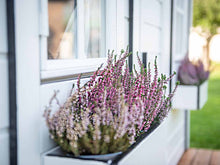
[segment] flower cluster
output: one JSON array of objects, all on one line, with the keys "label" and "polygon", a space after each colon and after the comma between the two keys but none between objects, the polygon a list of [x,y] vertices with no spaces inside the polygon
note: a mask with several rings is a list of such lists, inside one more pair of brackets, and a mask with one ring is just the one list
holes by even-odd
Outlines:
[{"label": "flower cluster", "polygon": [[204,81],[208,79],[210,72],[209,70],[205,70],[203,63],[201,60],[199,60],[195,62],[194,63],[190,61],[188,57],[186,56],[182,62],[179,68],[178,75],[178,80],[179,80],[181,84],[188,85],[196,85],[200,84]]},{"label": "flower cluster", "polygon": [[134,73],[130,73],[127,63],[125,64],[127,58],[130,54],[126,51],[121,51],[121,54],[117,58],[113,51],[108,53],[108,59],[106,67],[100,66],[87,83],[81,87],[80,84],[80,75],[77,82],[77,90],[72,92],[63,106],[51,116],[51,102],[55,99],[58,101],[55,93],[50,102],[50,106],[47,107],[44,115],[52,137],[56,143],[60,145],[63,149],[76,155],[87,154],[103,154],[116,152],[126,150],[131,144],[135,142],[135,138],[149,129],[153,121],[156,120],[162,121],[169,111],[171,107],[171,100],[176,90],[177,85],[173,92],[167,95],[166,94],[166,85],[171,80],[175,73],[168,78],[164,75],[158,76],[157,61],[155,57],[154,70],[154,74],[152,78],[150,64],[149,62],[148,68],[144,68],[138,56],[140,70],[139,72],[134,69]]}]

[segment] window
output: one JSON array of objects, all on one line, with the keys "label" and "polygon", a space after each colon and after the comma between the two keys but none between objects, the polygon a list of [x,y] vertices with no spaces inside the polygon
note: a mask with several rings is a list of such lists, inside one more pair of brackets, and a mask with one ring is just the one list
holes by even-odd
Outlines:
[{"label": "window", "polygon": [[[47,22],[49,34],[41,36],[41,63],[42,67],[41,78],[43,79],[55,77],[71,75],[86,72],[90,72],[95,70],[102,63],[106,61],[106,39],[105,35],[106,21],[105,0],[47,0],[47,12],[41,14],[42,15],[43,20]],[[48,13],[48,20],[45,20],[45,14]]]},{"label": "window", "polygon": [[183,50],[185,50],[185,46],[184,44],[186,40],[186,35],[182,35],[186,33],[185,30],[186,25],[187,25],[185,17],[186,13],[186,1],[179,0],[175,0],[174,3],[175,7],[174,14],[174,46],[175,60],[179,61],[180,60],[184,57],[186,52]]},{"label": "window", "polygon": [[102,20],[101,16],[102,16],[101,4],[101,0],[84,0],[85,4],[84,3],[85,9],[85,15],[84,13],[85,21],[85,47],[86,57],[89,58],[94,58],[105,57],[105,53],[104,55],[103,52],[104,45],[102,45],[102,36],[104,36],[104,30],[102,27],[102,23],[104,26],[104,20]]},{"label": "window", "polygon": [[48,5],[49,25],[48,49],[48,59],[67,59],[76,58],[76,51],[75,53],[76,47],[75,48],[76,41],[76,3],[72,0],[65,0],[59,1],[49,0]]}]

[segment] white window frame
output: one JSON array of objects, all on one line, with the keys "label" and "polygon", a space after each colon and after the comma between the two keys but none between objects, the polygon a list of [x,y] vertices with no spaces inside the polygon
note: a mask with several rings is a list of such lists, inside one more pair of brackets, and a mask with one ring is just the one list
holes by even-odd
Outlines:
[{"label": "white window frame", "polygon": [[[185,43],[186,43],[187,37],[185,34],[187,33],[187,28],[186,28],[188,24],[187,23],[187,5],[188,1],[183,0],[180,0],[183,4],[182,8],[179,7],[177,3],[178,0],[174,0],[174,22],[173,20],[174,33],[173,37],[174,37],[173,41],[173,45],[174,61],[179,62],[184,58],[186,54],[187,46]],[[183,20],[182,21],[182,29],[181,33],[182,33],[182,38],[180,42],[181,47],[181,51],[180,52],[176,54],[177,43],[176,42],[176,36],[179,36],[180,34],[176,34],[177,24],[177,13],[181,15],[182,15]]]},{"label": "white window frame", "polygon": [[[78,14],[77,23],[77,43],[78,45],[76,50],[77,54],[81,54],[84,58],[80,59],[58,59],[48,60],[47,36],[49,36],[48,7],[48,0],[40,0],[40,26],[39,30],[40,38],[40,48],[41,70],[41,80],[54,78],[65,77],[81,73],[86,73],[95,71],[101,64],[106,62],[107,57],[101,58],[92,58],[86,59],[84,45],[84,10],[83,5],[84,1],[80,0],[77,0],[77,16]],[[107,54],[107,47],[112,47],[110,43],[109,38],[107,32],[111,31],[112,34],[116,33],[116,30],[107,23],[108,22],[116,21],[117,18],[111,17],[111,13],[114,9],[114,5],[110,4],[110,0],[106,0],[105,5],[102,9],[106,14],[101,18],[105,20],[105,22],[103,26],[105,30],[105,46],[103,53]]]}]

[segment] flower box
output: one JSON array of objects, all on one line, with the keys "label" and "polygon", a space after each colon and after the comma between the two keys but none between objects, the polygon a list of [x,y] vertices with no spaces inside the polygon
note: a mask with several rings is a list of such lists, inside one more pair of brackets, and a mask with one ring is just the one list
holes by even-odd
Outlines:
[{"label": "flower box", "polygon": [[[101,71],[102,64],[94,73],[89,81],[84,85],[80,87],[80,74],[77,83],[77,91],[71,91],[69,96],[63,105],[59,104],[56,90],[45,110],[44,116],[46,119],[46,123],[49,129],[51,138],[62,148],[56,148],[46,153],[43,159],[45,165],[54,165],[63,164],[67,165],[78,164],[145,164],[146,156],[149,164],[163,164],[164,160],[164,140],[163,138],[165,133],[161,123],[167,115],[171,107],[171,101],[178,86],[178,82],[173,91],[166,95],[166,85],[173,77],[177,73],[174,73],[167,78],[163,73],[159,78],[156,56],[154,64],[154,78],[151,80],[151,74],[150,63],[147,70],[144,68],[139,57],[138,58],[140,72],[135,69],[134,74],[130,74],[128,64],[123,71],[122,67],[124,66],[126,58],[130,55],[130,53],[122,51],[118,59],[113,53],[108,55],[108,65]],[[55,101],[59,107],[57,111],[51,115],[53,109],[52,102]],[[159,153],[160,159],[157,159]]]},{"label": "flower box", "polygon": [[190,110],[198,110],[202,108],[205,104],[207,102],[208,96],[208,80],[205,81],[199,85],[179,85],[179,86],[176,93],[174,97],[173,104],[173,108],[177,109]]},{"label": "flower box", "polygon": [[[128,150],[120,154],[114,156],[114,155],[108,158],[95,156],[94,157],[90,156],[90,158],[80,157],[76,157],[72,154],[68,154],[61,150],[59,146],[51,150],[43,155],[43,159],[44,165],[97,165],[112,164],[127,165],[142,164],[146,164],[146,159],[148,164],[163,164],[163,160],[162,158],[158,159],[155,159],[156,155],[164,154],[163,153],[161,143],[163,143],[163,138],[164,132],[165,130],[163,126],[164,121],[162,124],[156,124],[147,132],[141,135],[132,146],[128,148]],[[157,142],[162,142],[160,143]]]}]

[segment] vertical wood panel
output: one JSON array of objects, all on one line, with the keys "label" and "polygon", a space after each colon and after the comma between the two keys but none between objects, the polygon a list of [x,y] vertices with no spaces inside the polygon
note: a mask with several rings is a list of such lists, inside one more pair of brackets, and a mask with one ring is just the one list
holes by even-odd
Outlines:
[{"label": "vertical wood panel", "polygon": [[[156,53],[155,52],[159,53],[161,50],[160,46],[161,36],[161,29],[159,27],[155,27],[146,23],[144,23],[142,24],[141,47],[141,51],[144,52],[152,52]],[[156,15],[155,17],[157,17]]]},{"label": "vertical wood panel", "polygon": [[117,51],[117,1],[115,0],[106,0],[106,48],[111,50],[115,50],[116,49]]},{"label": "vertical wood panel", "polygon": [[7,18],[6,13],[6,0],[1,0],[0,3],[0,80],[0,129],[0,164],[5,165],[9,165],[9,134],[8,130],[9,126],[9,120],[8,95],[8,58],[7,51],[8,53],[7,42],[7,26],[6,22]]},{"label": "vertical wood panel", "polygon": [[18,143],[18,165],[40,165],[40,118],[41,115],[39,110],[40,108],[39,102],[40,82],[40,69],[39,34],[39,0],[26,1],[28,0],[15,0],[15,16],[16,51],[16,57],[17,91],[17,111]]},{"label": "vertical wood panel", "polygon": [[0,131],[0,164],[3,165],[9,165],[9,136],[8,129],[3,130],[5,131]]},{"label": "vertical wood panel", "polygon": [[6,53],[7,51],[7,30],[6,19],[7,21],[6,16],[6,0],[1,0],[0,3],[0,53]]},{"label": "vertical wood panel", "polygon": [[8,104],[8,71],[7,58],[6,53],[5,55],[1,55],[2,57],[0,59],[0,75],[1,79],[0,88],[0,129],[3,128],[4,128],[9,126],[9,120],[8,122],[9,117]]},{"label": "vertical wood panel", "polygon": [[145,22],[151,24],[155,26],[161,26],[161,3],[159,1],[155,0],[141,0],[141,4],[143,7],[143,9],[141,11],[141,16],[144,21]]},{"label": "vertical wood panel", "polygon": [[[65,101],[66,99],[69,95],[73,85],[76,81],[77,80],[73,80],[69,81],[66,81],[53,83],[41,85],[40,88],[40,117],[41,115],[40,124],[40,153],[46,152],[48,150],[55,146],[55,143],[50,139],[49,135],[49,131],[46,125],[45,119],[42,116],[44,112],[45,106],[47,106],[55,90],[59,90],[57,97],[59,99],[59,103],[62,105]],[[58,109],[59,107],[57,106],[55,102],[54,101],[52,109],[52,113]],[[81,82],[82,84],[89,80],[87,79],[82,79]],[[75,83],[75,86],[76,88],[76,84]]]}]

